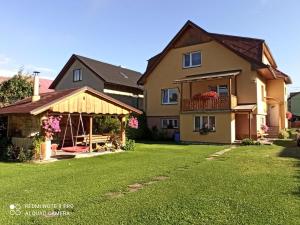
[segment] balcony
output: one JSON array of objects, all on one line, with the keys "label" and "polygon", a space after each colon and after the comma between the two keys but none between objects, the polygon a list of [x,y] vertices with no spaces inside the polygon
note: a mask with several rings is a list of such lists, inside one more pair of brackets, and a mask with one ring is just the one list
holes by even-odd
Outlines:
[{"label": "balcony", "polygon": [[181,104],[181,109],[183,112],[190,111],[197,111],[216,110],[229,110],[234,108],[237,104],[237,97],[234,95],[229,96],[221,96],[217,98],[203,99],[182,99]]}]

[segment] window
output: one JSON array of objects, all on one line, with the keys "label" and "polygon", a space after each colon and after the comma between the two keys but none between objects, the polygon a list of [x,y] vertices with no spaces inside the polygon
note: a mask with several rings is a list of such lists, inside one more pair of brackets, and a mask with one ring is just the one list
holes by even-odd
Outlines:
[{"label": "window", "polygon": [[213,91],[216,92],[221,96],[228,96],[228,86],[226,85],[220,85],[216,86],[209,86],[208,89],[209,91]]},{"label": "window", "polygon": [[172,89],[163,89],[162,92],[162,104],[177,104],[178,100],[178,89],[174,88]]},{"label": "window", "polygon": [[218,88],[218,94],[221,96],[228,96],[228,89],[227,85],[219,85]]},{"label": "window", "polygon": [[178,128],[178,120],[176,119],[162,119],[161,122],[161,127],[165,129],[171,129]]},{"label": "window", "polygon": [[205,129],[206,129],[210,131],[215,131],[216,129],[216,123],[215,116],[195,116],[194,121],[194,131],[199,131]]},{"label": "window", "polygon": [[82,81],[82,76],[81,69],[74,69],[73,72],[73,80],[74,82],[81,81]]},{"label": "window", "polygon": [[183,59],[183,67],[186,68],[200,66],[202,62],[201,52],[189,52],[191,53],[184,54]]}]

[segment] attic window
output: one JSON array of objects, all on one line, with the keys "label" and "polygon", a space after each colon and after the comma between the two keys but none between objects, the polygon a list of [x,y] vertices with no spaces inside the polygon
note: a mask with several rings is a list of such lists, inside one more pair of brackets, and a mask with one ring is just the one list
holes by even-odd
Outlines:
[{"label": "attic window", "polygon": [[73,82],[83,81],[82,80],[82,74],[81,69],[74,69],[73,72]]},{"label": "attic window", "polygon": [[202,61],[201,52],[199,51],[195,52],[190,52],[183,55],[183,68],[197,67],[201,65]]},{"label": "attic window", "polygon": [[120,73],[124,78],[128,79],[128,77],[125,73],[121,72]]}]

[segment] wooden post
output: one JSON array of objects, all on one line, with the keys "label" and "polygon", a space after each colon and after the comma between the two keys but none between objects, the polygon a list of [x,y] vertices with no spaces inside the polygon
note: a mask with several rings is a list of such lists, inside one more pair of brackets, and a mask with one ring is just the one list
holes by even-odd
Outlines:
[{"label": "wooden post", "polygon": [[126,140],[125,127],[125,116],[123,115],[119,117],[120,123],[121,123],[120,134],[121,145],[124,146],[126,144]]},{"label": "wooden post", "polygon": [[253,113],[249,112],[249,137],[251,140],[251,134],[252,136],[251,132],[252,128],[251,123],[251,118],[252,120],[251,116],[252,118],[252,114]]},{"label": "wooden post", "polygon": [[89,119],[89,150],[91,153],[93,149],[92,146],[92,140],[93,142],[92,138],[93,139],[92,135],[93,127],[93,116],[90,116]]},{"label": "wooden post", "polygon": [[232,89],[232,79],[230,76],[229,81],[229,95],[228,93],[229,99],[229,109],[233,108],[232,107],[232,101],[231,97]]}]

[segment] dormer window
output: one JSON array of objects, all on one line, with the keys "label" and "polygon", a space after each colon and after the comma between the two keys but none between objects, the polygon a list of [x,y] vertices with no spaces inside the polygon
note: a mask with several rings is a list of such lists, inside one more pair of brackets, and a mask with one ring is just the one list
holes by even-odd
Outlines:
[{"label": "dormer window", "polygon": [[187,68],[196,67],[200,66],[202,62],[201,52],[199,51],[195,52],[193,52],[187,53],[183,55],[183,68]]},{"label": "dormer window", "polygon": [[83,81],[82,80],[82,74],[81,69],[74,69],[73,72],[73,82]]}]

